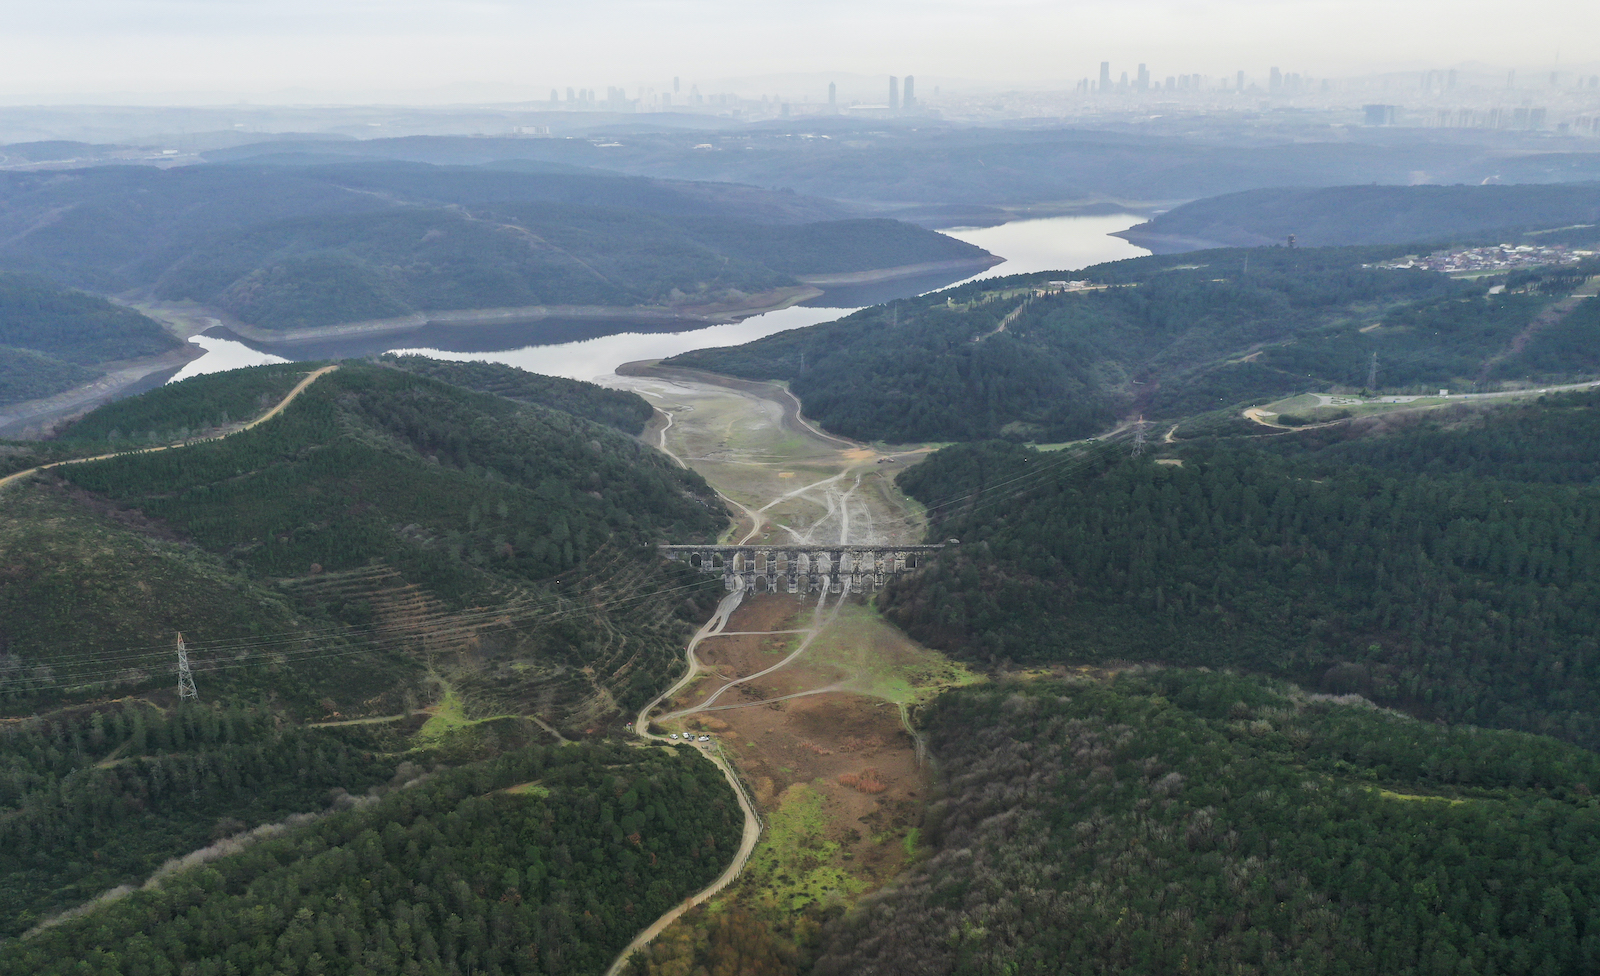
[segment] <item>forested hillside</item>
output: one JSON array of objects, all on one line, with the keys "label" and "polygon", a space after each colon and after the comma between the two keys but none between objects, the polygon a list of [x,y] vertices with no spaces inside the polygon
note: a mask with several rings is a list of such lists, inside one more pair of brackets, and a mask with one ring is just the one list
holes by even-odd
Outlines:
[{"label": "forested hillside", "polygon": [[1156,672],[1124,674],[1109,686],[1045,681],[949,692],[927,714],[931,749],[940,757],[945,794],[929,813],[932,856],[899,884],[827,932],[818,976],[891,974],[1221,973],[1579,973],[1600,966],[1600,805],[1594,797],[1600,763],[1591,752],[1530,735],[1434,725],[1221,674]]},{"label": "forested hillside", "polygon": [[448,310],[556,305],[746,307],[752,294],[799,286],[793,275],[861,270],[932,261],[966,260],[982,267],[987,252],[945,236],[893,220],[856,218],[840,205],[747,187],[688,184],[614,176],[374,163],[343,166],[207,166],[160,170],[132,167],[78,170],[60,180],[29,173],[0,173],[0,267],[38,272],[63,283],[108,292],[140,291],[162,300],[203,302],[252,325],[279,330]]},{"label": "forested hillside", "polygon": [[[0,847],[0,972],[254,971],[263,960],[309,972],[396,972],[409,959],[439,971],[597,972],[641,926],[719,873],[738,842],[740,811],[721,774],[697,755],[639,751],[601,743],[546,750],[554,736],[595,741],[676,675],[686,634],[721,593],[718,582],[656,565],[653,542],[712,537],[727,519],[704,482],[614,429],[555,408],[467,389],[387,364],[347,363],[321,376],[273,419],[220,439],[63,467],[4,488],[0,543]],[[225,433],[271,406],[320,364],[285,364],[185,380],[86,416],[56,454],[88,454]],[[582,384],[408,358],[402,364],[638,426],[638,398]],[[183,633],[200,700],[178,700],[173,646]]]},{"label": "forested hillside", "polygon": [[835,322],[784,332],[738,347],[696,350],[666,362],[749,378],[787,380],[812,417],[848,437],[897,442],[1002,438],[1050,442],[1098,434],[1129,413],[1171,418],[1309,390],[1360,389],[1377,354],[1377,387],[1389,391],[1497,389],[1503,381],[1553,382],[1600,371],[1600,301],[1580,301],[1574,310],[1554,306],[1597,271],[1600,263],[1519,273],[1497,280],[1459,281],[1421,270],[1386,270],[1373,265],[1399,252],[1391,248],[1259,248],[1133,259],[1093,267],[1073,274],[1103,287],[1086,291],[1052,293],[1049,281],[1065,272],[992,280],[858,312]]},{"label": "forested hillside", "polygon": [[1212,115],[1198,131],[1186,113],[1161,114],[1109,131],[1082,126],[986,125],[921,116],[893,119],[813,115],[728,128],[725,119],[687,135],[678,124],[589,129],[607,138],[526,139],[517,137],[411,136],[390,138],[273,140],[205,153],[213,161],[240,161],[295,152],[353,159],[399,159],[433,163],[486,163],[525,160],[693,180],[729,181],[842,200],[921,205],[929,211],[983,212],[1005,220],[1003,208],[1059,201],[1180,201],[1264,187],[1319,187],[1360,184],[1412,184],[1420,170],[1439,183],[1546,183],[1600,178],[1600,159],[1577,143],[1564,150],[1545,133],[1483,133],[1482,138],[1442,139],[1431,128],[1324,126],[1295,111],[1281,117]]},{"label": "forested hillside", "polygon": [[987,663],[1144,661],[1237,667],[1290,677],[1325,691],[1355,692],[1441,720],[1546,732],[1589,746],[1600,744],[1600,665],[1595,638],[1600,597],[1600,496],[1590,475],[1599,461],[1600,400],[1560,396],[1502,414],[1364,422],[1364,437],[1319,430],[1287,439],[1204,440],[1176,448],[1182,466],[1153,464],[1116,447],[1053,455],[995,442],[950,448],[900,476],[901,487],[931,506],[934,538],[959,537],[963,545],[926,572],[892,586],[886,614],[926,642]]},{"label": "forested hillside", "polygon": [[1500,185],[1339,186],[1256,189],[1184,203],[1118,235],[1162,253],[1225,246],[1243,247],[1282,243],[1292,234],[1304,246],[1324,246],[1471,241],[1533,243],[1535,239],[1522,237],[1526,232],[1588,226],[1588,240],[1600,242],[1600,182]]},{"label": "forested hillside", "polygon": [[[211,690],[246,697],[270,691],[298,715],[399,708],[403,699],[441,693],[417,688],[420,650],[472,651],[458,689],[480,708],[544,709],[552,722],[582,722],[651,694],[674,668],[682,614],[695,614],[700,586],[653,569],[651,542],[712,537],[727,518],[701,479],[614,430],[551,408],[475,392],[385,366],[350,363],[320,379],[273,421],[219,441],[59,468],[44,483],[8,488],[5,533],[0,648],[6,664],[0,696],[17,711],[110,689],[168,688],[171,643],[179,630],[189,635],[200,667],[216,669]],[[100,409],[79,423],[69,444],[84,454],[210,433],[228,419],[246,420],[277,400],[315,365],[289,364],[196,378]],[[580,404],[617,407],[620,395],[574,383],[557,391]],[[100,666],[88,650],[128,647]],[[279,656],[258,651],[257,634],[270,634]],[[472,698],[480,684],[494,695]]]},{"label": "forested hillside", "polygon": [[381,360],[404,370],[465,388],[493,394],[518,402],[542,405],[615,428],[629,434],[638,435],[653,414],[653,408],[638,394],[605,388],[592,383],[534,373],[504,364],[491,362],[434,360],[422,356],[386,354]]},{"label": "forested hillside", "polygon": [[151,356],[181,348],[182,343],[146,316],[92,295],[67,289],[34,275],[0,273],[0,405],[51,395],[98,378],[103,372],[92,367],[105,362]]},{"label": "forested hillside", "polygon": [[0,944],[0,974],[185,972],[252,972],[267,968],[323,973],[484,972],[595,973],[646,923],[718,874],[737,843],[740,811],[720,772],[690,749],[676,754],[605,745],[568,748],[524,747],[492,759],[420,778],[377,799],[240,847],[240,852],[171,876],[23,940]]}]

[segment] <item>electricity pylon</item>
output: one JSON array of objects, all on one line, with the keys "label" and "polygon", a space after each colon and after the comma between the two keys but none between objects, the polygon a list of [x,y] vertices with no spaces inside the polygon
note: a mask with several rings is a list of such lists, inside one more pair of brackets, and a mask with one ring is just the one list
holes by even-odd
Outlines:
[{"label": "electricity pylon", "polygon": [[180,702],[187,699],[197,699],[198,695],[189,662],[183,637],[180,633],[177,638],[177,648],[178,676],[177,683]]}]

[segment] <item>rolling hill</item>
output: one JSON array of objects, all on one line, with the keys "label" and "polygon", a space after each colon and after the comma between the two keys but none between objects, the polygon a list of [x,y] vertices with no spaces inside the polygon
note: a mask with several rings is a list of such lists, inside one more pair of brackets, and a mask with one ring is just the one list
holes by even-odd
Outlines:
[{"label": "rolling hill", "polygon": [[1276,188],[1252,190],[1185,203],[1117,235],[1160,254],[1224,247],[1248,247],[1282,243],[1292,234],[1303,247],[1407,243],[1498,242],[1529,243],[1550,235],[1525,236],[1530,232],[1570,229],[1576,243],[1600,243],[1600,182],[1548,184],[1424,186],[1340,186],[1320,188]]},{"label": "rolling hill", "polygon": [[107,362],[154,356],[179,350],[184,344],[151,318],[93,295],[61,287],[39,276],[0,273],[0,406],[51,395],[94,380],[104,373],[95,367]]},{"label": "rolling hill", "polygon": [[1129,414],[1175,419],[1252,400],[1310,390],[1359,389],[1377,355],[1377,387],[1389,391],[1496,389],[1505,382],[1538,382],[1600,373],[1593,340],[1600,332],[1600,301],[1576,299],[1561,305],[1600,265],[1566,266],[1471,282],[1413,269],[1389,270],[1377,265],[1405,251],[1392,247],[1230,249],[1118,261],[1072,273],[1094,286],[1074,291],[1050,284],[1066,272],[989,280],[857,312],[835,322],[784,332],[741,346],[690,351],[665,362],[747,378],[787,380],[813,416],[831,429],[859,439],[895,442],[966,440],[994,437],[1049,442],[1095,435]]},{"label": "rolling hill", "polygon": [[938,261],[987,263],[986,251],[908,224],[859,216],[838,204],[743,186],[679,183],[633,177],[384,163],[333,166],[218,165],[159,170],[134,167],[87,168],[66,174],[0,173],[0,267],[38,273],[74,287],[208,305],[247,325],[279,330],[396,318],[428,312],[556,306],[655,307],[663,312],[716,305],[730,315],[815,293],[796,279],[807,274],[850,272]]}]

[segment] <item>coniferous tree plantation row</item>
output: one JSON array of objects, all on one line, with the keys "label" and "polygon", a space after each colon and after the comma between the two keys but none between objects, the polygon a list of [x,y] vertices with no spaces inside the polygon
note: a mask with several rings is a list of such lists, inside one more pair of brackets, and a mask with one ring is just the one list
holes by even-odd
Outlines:
[{"label": "coniferous tree plantation row", "polygon": [[[271,422],[223,440],[59,468],[33,486],[9,490],[7,504],[19,517],[0,526],[7,583],[0,591],[0,702],[12,710],[69,700],[89,689],[159,687],[170,681],[170,649],[177,632],[186,632],[212,682],[244,696],[270,691],[299,715],[398,706],[429,640],[445,650],[464,638],[450,614],[466,612],[480,644],[476,663],[504,673],[503,703],[545,700],[548,718],[642,703],[677,666],[678,635],[716,583],[654,567],[654,542],[709,537],[726,518],[702,480],[614,430],[561,411],[467,390],[391,368],[350,362],[319,380]],[[67,441],[87,455],[134,445],[109,435],[148,426],[162,436],[208,432],[224,415],[247,419],[310,371],[304,366],[274,366],[191,380],[96,411],[73,429],[108,439]],[[637,414],[639,398],[574,383],[557,389],[570,405]],[[504,619],[479,619],[483,606],[513,607]],[[294,652],[280,661],[265,648]]]},{"label": "coniferous tree plantation row", "polygon": [[983,281],[855,313],[835,322],[784,332],[737,347],[695,350],[666,362],[748,378],[786,380],[815,419],[848,437],[895,442],[991,439],[1050,442],[1096,435],[1130,412],[1173,418],[1315,390],[1362,387],[1377,355],[1377,387],[1401,391],[1497,389],[1505,381],[1553,382],[1589,376],[1600,370],[1600,301],[1584,301],[1568,314],[1550,310],[1600,266],[1562,267],[1465,282],[1417,269],[1385,269],[1376,265],[1407,252],[1403,247],[1230,249],[1124,260],[1071,273],[1103,288],[1063,293],[1049,291],[1064,272]]}]

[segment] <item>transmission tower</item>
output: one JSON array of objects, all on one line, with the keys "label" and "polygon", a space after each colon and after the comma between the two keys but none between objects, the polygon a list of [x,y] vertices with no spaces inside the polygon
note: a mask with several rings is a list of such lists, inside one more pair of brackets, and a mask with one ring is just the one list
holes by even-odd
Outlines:
[{"label": "transmission tower", "polygon": [[177,638],[177,651],[178,673],[177,685],[180,702],[187,699],[193,699],[197,700],[198,696],[189,662],[183,637],[180,633]]},{"label": "transmission tower", "polygon": [[1147,442],[1145,423],[1142,418],[1135,423],[1132,456],[1137,457],[1142,456],[1145,450]]}]

